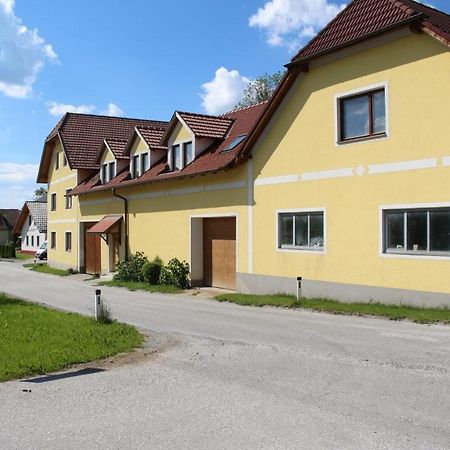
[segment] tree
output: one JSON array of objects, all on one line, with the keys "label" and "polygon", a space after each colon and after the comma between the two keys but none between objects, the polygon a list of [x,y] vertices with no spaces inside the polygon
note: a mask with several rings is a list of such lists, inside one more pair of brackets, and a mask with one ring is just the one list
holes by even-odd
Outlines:
[{"label": "tree", "polygon": [[40,187],[35,189],[34,194],[34,198],[35,200],[44,196],[47,196],[47,187],[43,186]]},{"label": "tree", "polygon": [[249,82],[246,88],[245,88],[242,100],[235,106],[239,108],[250,106],[270,99],[284,76],[283,70],[270,75],[267,73]]}]

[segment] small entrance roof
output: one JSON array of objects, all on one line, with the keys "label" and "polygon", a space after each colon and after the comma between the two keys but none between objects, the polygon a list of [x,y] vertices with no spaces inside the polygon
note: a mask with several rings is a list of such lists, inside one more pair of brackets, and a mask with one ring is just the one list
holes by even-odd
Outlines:
[{"label": "small entrance roof", "polygon": [[110,216],[106,216],[99,221],[89,229],[86,231],[89,233],[107,234],[118,233],[120,229],[118,226],[121,222],[123,217],[120,215],[112,215]]}]

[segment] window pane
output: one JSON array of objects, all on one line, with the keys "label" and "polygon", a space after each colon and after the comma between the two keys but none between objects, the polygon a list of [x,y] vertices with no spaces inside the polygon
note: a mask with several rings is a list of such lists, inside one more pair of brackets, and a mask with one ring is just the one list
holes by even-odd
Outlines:
[{"label": "window pane", "polygon": [[137,178],[139,174],[139,155],[135,155],[133,158],[133,178]]},{"label": "window pane", "polygon": [[404,249],[404,213],[396,213],[390,212],[386,214],[386,249]]},{"label": "window pane", "polygon": [[285,215],[281,216],[281,245],[293,245],[293,216],[290,216]]},{"label": "window pane", "polygon": [[424,211],[420,212],[407,212],[407,250],[427,250],[427,213]]},{"label": "window pane", "polygon": [[310,219],[310,240],[309,247],[323,247],[324,243],[324,228],[323,213],[318,214],[311,214]]},{"label": "window pane", "polygon": [[149,169],[149,163],[148,165],[149,160],[148,153],[143,153],[141,156],[141,174],[142,174]]},{"label": "window pane", "polygon": [[304,246],[304,247],[308,246],[308,214],[303,214],[301,215],[295,215],[295,245],[298,246]]},{"label": "window pane", "polygon": [[439,251],[450,251],[450,211],[435,211],[430,213],[430,250]]},{"label": "window pane", "polygon": [[109,181],[112,180],[115,176],[115,166],[114,162],[113,162],[109,164]]},{"label": "window pane", "polygon": [[372,110],[373,118],[372,116],[373,124],[373,133],[381,133],[386,131],[385,110],[385,94],[384,89],[383,91],[377,92],[372,95]]},{"label": "window pane", "polygon": [[194,157],[193,151],[192,142],[189,142],[184,144],[185,160],[185,165],[186,165],[193,161]]},{"label": "window pane", "polygon": [[342,104],[341,115],[342,113],[342,123],[341,138],[344,139],[361,136],[365,136],[369,134],[369,125],[368,121],[369,117],[369,105],[368,96],[360,96],[355,98],[350,98],[341,100]]},{"label": "window pane", "polygon": [[102,167],[102,175],[103,183],[107,183],[107,166],[105,163]]},{"label": "window pane", "polygon": [[182,170],[182,166],[181,149],[179,145],[175,145],[174,147],[173,145],[174,159],[174,169]]}]

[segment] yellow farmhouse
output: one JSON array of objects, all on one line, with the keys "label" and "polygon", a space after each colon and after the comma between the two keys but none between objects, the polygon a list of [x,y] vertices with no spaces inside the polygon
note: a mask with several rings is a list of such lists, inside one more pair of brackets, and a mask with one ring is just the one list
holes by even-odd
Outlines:
[{"label": "yellow farmhouse", "polygon": [[47,138],[37,181],[49,183],[48,221],[49,264],[94,273],[114,272],[118,260],[138,251],[167,260],[173,257],[189,261],[193,284],[230,288],[253,293],[296,292],[300,283],[302,296],[429,305],[450,305],[450,88],[450,15],[410,0],[354,0],[286,65],[286,75],[270,101],[217,116],[176,111],[168,123],[67,113]]}]

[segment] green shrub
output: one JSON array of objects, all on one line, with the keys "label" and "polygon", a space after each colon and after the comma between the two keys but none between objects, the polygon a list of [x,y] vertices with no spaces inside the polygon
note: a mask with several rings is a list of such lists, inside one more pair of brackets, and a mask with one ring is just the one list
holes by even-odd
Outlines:
[{"label": "green shrub", "polygon": [[180,261],[176,258],[174,258],[169,261],[167,265],[162,267],[159,282],[165,285],[173,285],[183,289],[190,288],[189,265],[186,261]]},{"label": "green shrub", "polygon": [[143,279],[142,270],[144,265],[149,262],[147,257],[141,252],[136,252],[136,254],[131,255],[128,260],[121,260],[118,264],[117,268],[117,272],[114,276],[114,279],[120,281],[135,281],[137,282],[144,281]]},{"label": "green shrub", "polygon": [[16,254],[15,249],[14,242],[10,241],[6,241],[6,243],[5,244],[0,246],[0,258],[16,258]]},{"label": "green shrub", "polygon": [[159,282],[160,275],[163,264],[162,260],[157,256],[153,261],[145,263],[142,269],[142,275],[143,281],[149,284],[154,285],[158,284]]}]

